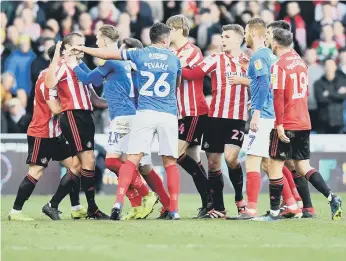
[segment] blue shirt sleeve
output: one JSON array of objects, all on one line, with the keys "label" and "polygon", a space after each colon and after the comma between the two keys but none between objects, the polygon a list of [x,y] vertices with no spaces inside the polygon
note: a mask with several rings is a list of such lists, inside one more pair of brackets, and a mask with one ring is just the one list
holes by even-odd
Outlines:
[{"label": "blue shirt sleeve", "polygon": [[87,65],[83,62],[79,64],[79,66],[83,71],[87,72],[87,73],[91,71]]},{"label": "blue shirt sleeve", "polygon": [[258,91],[258,95],[256,95],[256,99],[254,96],[252,101],[253,103],[252,108],[256,110],[260,110],[261,111],[263,107],[266,100],[267,95],[270,90],[270,84],[269,77],[268,77],[265,75],[261,75],[255,80],[259,82],[257,82]]},{"label": "blue shirt sleeve", "polygon": [[103,75],[96,69],[93,70],[89,72],[86,72],[79,67],[81,66],[77,66],[73,69],[76,74],[78,78],[83,84],[87,85],[91,83],[92,84],[96,87],[102,86],[103,79]]},{"label": "blue shirt sleeve", "polygon": [[270,67],[266,58],[262,56],[258,56],[256,57],[255,57],[253,62],[254,70],[256,77],[259,77],[263,75],[270,75],[269,69],[268,68]]},{"label": "blue shirt sleeve", "polygon": [[178,58],[178,67],[177,76],[181,76],[182,73],[182,69],[180,60]]},{"label": "blue shirt sleeve", "polygon": [[131,48],[126,50],[121,51],[121,54],[122,60],[130,60],[137,65],[138,62],[139,64],[139,59],[140,59],[142,52],[143,54],[143,49]]},{"label": "blue shirt sleeve", "polygon": [[104,64],[99,66],[96,68],[103,76],[107,76],[110,72],[114,71],[114,66],[112,66],[111,61],[108,60],[107,62],[106,60]]}]

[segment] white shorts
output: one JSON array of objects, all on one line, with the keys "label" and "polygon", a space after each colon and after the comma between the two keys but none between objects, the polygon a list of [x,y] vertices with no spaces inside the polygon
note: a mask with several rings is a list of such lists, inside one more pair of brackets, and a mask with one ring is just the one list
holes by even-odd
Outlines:
[{"label": "white shorts", "polygon": [[268,119],[260,118],[257,132],[252,132],[254,131],[249,130],[248,139],[247,154],[250,155],[258,156],[262,157],[269,158],[270,133],[274,126],[275,119]]},{"label": "white shorts", "polygon": [[[130,132],[134,115],[128,116],[120,116],[116,117],[110,122],[109,131],[109,138],[107,148],[107,153],[113,153],[121,155],[126,153],[127,155]],[[151,153],[144,155],[139,164],[143,166],[152,164],[151,157]]]},{"label": "white shorts", "polygon": [[128,154],[135,154],[144,153],[145,156],[151,153],[151,146],[156,133],[158,137],[159,147],[158,154],[164,156],[173,156],[174,158],[178,158],[178,123],[177,116],[168,113],[152,111],[153,110],[148,110],[144,111],[138,111],[134,117],[129,139],[128,150]]}]

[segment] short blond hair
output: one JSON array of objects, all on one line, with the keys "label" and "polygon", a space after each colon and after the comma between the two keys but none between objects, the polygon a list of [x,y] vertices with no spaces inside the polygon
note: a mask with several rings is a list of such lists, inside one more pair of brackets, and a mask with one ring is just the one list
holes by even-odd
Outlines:
[{"label": "short blond hair", "polygon": [[107,24],[105,24],[101,26],[99,30],[103,36],[110,38],[112,41],[117,42],[119,39],[119,32],[117,28],[115,26]]},{"label": "short blond hair", "polygon": [[250,30],[257,30],[259,31],[261,35],[265,35],[266,29],[267,28],[266,24],[264,20],[260,18],[252,18],[247,24]]},{"label": "short blond hair", "polygon": [[183,15],[177,15],[170,17],[166,22],[167,25],[172,28],[177,29],[182,29],[183,31],[183,35],[184,37],[188,37],[190,28],[187,18]]},{"label": "short blond hair", "polygon": [[227,24],[222,27],[222,31],[233,31],[238,34],[239,34],[239,36],[243,38],[244,36],[244,30],[242,26],[238,24]]}]

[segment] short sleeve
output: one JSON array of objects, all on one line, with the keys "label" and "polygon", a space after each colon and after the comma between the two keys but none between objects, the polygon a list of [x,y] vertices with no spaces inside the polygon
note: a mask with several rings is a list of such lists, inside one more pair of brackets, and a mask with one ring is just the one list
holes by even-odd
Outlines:
[{"label": "short sleeve", "polygon": [[203,59],[203,55],[202,54],[198,49],[194,49],[192,53],[188,58],[186,61],[189,67],[192,68],[196,65],[199,64],[197,63]]},{"label": "short sleeve", "polygon": [[274,89],[280,89],[284,90],[285,88],[286,74],[285,70],[281,68],[278,64],[275,64],[271,66],[271,88]]},{"label": "short sleeve", "polygon": [[50,89],[46,87],[45,86],[43,82],[40,87],[41,93],[42,91],[42,95],[44,99],[44,100],[48,101],[50,100],[54,100],[58,98],[57,90],[56,87]]},{"label": "short sleeve", "polygon": [[102,61],[102,63],[97,67],[96,67],[99,72],[104,76],[107,76],[112,70],[113,72],[113,69],[111,65],[112,61],[108,60],[109,61]]},{"label": "short sleeve", "polygon": [[203,72],[207,74],[215,70],[216,68],[217,61],[217,57],[214,53],[213,55],[208,56],[198,65],[202,70]]},{"label": "short sleeve", "polygon": [[122,60],[130,60],[136,64],[137,64],[142,52],[142,49],[132,48],[129,49],[121,51],[121,56]]},{"label": "short sleeve", "polygon": [[269,75],[270,73],[268,69],[268,61],[263,57],[255,57],[253,61],[253,66],[256,78],[257,77],[264,75]]}]

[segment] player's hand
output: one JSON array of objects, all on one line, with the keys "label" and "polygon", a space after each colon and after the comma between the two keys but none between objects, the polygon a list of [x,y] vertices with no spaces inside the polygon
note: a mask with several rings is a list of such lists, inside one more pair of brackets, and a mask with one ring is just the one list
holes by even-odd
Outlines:
[{"label": "player's hand", "polygon": [[244,78],[236,75],[233,75],[229,77],[230,82],[232,85],[236,85],[241,84],[241,79]]},{"label": "player's hand", "polygon": [[78,51],[83,52],[84,50],[84,46],[72,46],[68,48],[68,50],[72,51],[76,50],[74,51]]},{"label": "player's hand", "polygon": [[329,96],[329,91],[326,90],[321,94],[325,97]]},{"label": "player's hand", "polygon": [[60,58],[60,53],[62,42],[63,41],[58,41],[56,44],[55,52],[54,53],[53,60],[56,61]]},{"label": "player's hand", "polygon": [[285,131],[282,124],[280,125],[278,125],[277,128],[278,137],[281,141],[285,143],[289,143],[290,141],[290,139],[286,136]]},{"label": "player's hand", "polygon": [[342,86],[344,87],[339,88],[339,91],[338,89],[339,94],[345,94],[346,92],[346,87]]},{"label": "player's hand", "polygon": [[250,128],[253,132],[257,132],[259,128],[260,112],[259,110],[255,110],[253,114],[252,118],[250,122]]},{"label": "player's hand", "polygon": [[247,107],[248,112],[251,108],[251,101],[248,101],[246,107],[247,105]]}]

